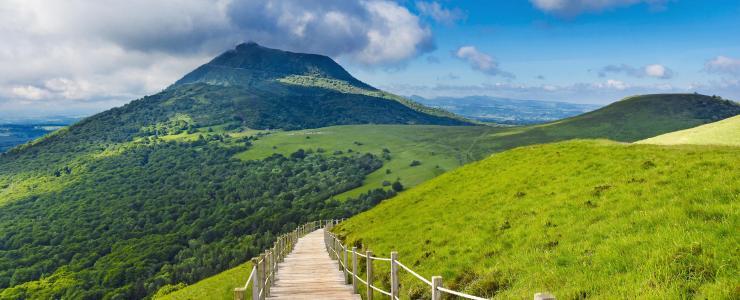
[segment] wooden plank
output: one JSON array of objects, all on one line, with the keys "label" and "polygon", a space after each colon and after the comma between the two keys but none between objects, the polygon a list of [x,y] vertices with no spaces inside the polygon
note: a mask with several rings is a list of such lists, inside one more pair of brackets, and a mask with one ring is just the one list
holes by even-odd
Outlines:
[{"label": "wooden plank", "polygon": [[293,251],[278,266],[276,278],[268,299],[293,299],[297,300],[310,299],[317,299],[360,300],[360,296],[352,293],[352,285],[345,285],[345,279],[342,272],[337,271],[339,267],[337,261],[331,260],[324,244],[323,229],[318,229],[299,239]]}]

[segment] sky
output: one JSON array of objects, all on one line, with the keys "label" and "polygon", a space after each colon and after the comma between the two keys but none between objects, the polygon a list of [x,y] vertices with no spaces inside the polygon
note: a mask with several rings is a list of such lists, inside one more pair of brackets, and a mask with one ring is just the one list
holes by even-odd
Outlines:
[{"label": "sky", "polygon": [[740,0],[471,0],[449,1],[335,0],[57,0],[4,0],[0,4],[0,119],[12,118],[92,114],[162,90],[194,68],[242,42],[253,41],[269,47],[327,55],[335,59],[360,80],[396,94],[428,97],[481,95],[525,99],[606,104],[634,94],[696,92],[740,100]]}]

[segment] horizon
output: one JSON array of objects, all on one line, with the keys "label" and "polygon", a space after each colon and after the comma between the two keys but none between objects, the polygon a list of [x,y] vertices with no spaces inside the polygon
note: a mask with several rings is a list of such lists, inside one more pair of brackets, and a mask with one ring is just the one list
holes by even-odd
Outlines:
[{"label": "horizon", "polygon": [[[729,39],[739,26],[740,5],[732,1],[715,1],[710,6],[697,1],[655,1],[613,0],[596,3],[565,0],[539,0],[491,3],[483,1],[286,1],[270,7],[262,1],[226,1],[197,2],[185,1],[149,5],[143,1],[106,5],[90,2],[45,4],[39,1],[10,1],[0,5],[0,31],[12,41],[0,46],[0,65],[6,66],[0,84],[0,118],[41,118],[55,116],[87,116],[159,92],[187,73],[240,43],[252,41],[271,48],[330,56],[359,80],[386,91],[407,97],[417,95],[427,98],[444,97],[484,96],[513,99],[606,105],[632,95],[662,93],[698,93],[740,100],[740,41]],[[285,16],[305,16],[286,21]]]}]

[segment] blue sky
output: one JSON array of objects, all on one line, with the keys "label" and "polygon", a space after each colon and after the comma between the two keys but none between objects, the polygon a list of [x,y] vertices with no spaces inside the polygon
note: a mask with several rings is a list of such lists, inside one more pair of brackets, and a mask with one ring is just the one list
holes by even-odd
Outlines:
[{"label": "blue sky", "polygon": [[[421,93],[428,97],[437,94],[459,95],[464,94],[484,94],[525,98],[597,103],[608,103],[633,93],[676,91],[681,92],[697,90],[706,93],[716,93],[740,100],[737,79],[731,72],[707,72],[706,63],[720,56],[737,58],[740,54],[740,4],[736,1],[686,1],[670,1],[651,4],[646,3],[626,4],[572,14],[543,11],[528,1],[453,1],[440,3],[447,9],[461,11],[465,15],[452,25],[436,22],[432,25],[438,49],[412,60],[407,67],[394,72],[373,72],[359,67],[349,66],[360,77],[376,85],[405,94]],[[472,69],[465,61],[455,57],[454,52],[461,46],[471,46],[495,59],[500,69],[513,74],[514,79],[489,75]],[[599,72],[608,66],[628,66],[636,70],[655,63],[672,71],[672,76],[655,77],[635,72]],[[595,91],[585,87],[572,92],[531,90],[538,87],[567,87],[580,84],[603,86]],[[486,85],[490,87],[467,91],[451,88],[433,88],[437,85],[467,86]],[[428,63],[429,55],[437,59],[440,63]],[[527,88],[508,88],[508,86],[523,86]],[[613,79],[613,88],[606,83]]]},{"label": "blue sky", "polygon": [[400,95],[445,96],[485,95],[514,98],[606,104],[634,94],[695,91],[740,100],[740,2],[725,0],[551,0],[441,1],[423,0],[170,0],[166,1],[124,0],[7,0],[0,3],[0,84],[0,118],[52,115],[91,114],[160,91],[192,69],[241,42],[252,40],[270,47],[332,56],[361,80]]}]

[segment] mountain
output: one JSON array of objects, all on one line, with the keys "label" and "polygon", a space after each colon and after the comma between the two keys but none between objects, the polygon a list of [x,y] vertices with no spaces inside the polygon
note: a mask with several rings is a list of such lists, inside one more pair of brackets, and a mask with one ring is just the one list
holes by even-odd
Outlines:
[{"label": "mountain", "polygon": [[218,56],[206,64],[199,67],[176,82],[174,86],[197,83],[205,83],[214,85],[231,86],[236,85],[249,87],[262,85],[289,76],[306,76],[343,81],[353,86],[370,90],[376,89],[356,79],[330,58],[322,55],[300,53],[296,53],[263,47],[253,42],[247,42]]},{"label": "mountain", "polygon": [[[740,268],[736,253],[737,191],[740,180],[740,148],[703,146],[676,146],[672,147],[578,140],[519,148],[503,152],[444,174],[343,222],[335,230],[344,240],[344,244],[372,250],[380,257],[388,257],[391,251],[397,251],[402,262],[413,265],[414,270],[426,277],[441,274],[447,287],[486,298],[519,299],[530,298],[534,292],[550,291],[559,299],[610,299],[616,295],[627,298],[684,299],[731,299],[737,294],[737,273]],[[402,298],[429,299],[427,286],[407,273],[401,272]],[[379,274],[384,274],[388,265],[382,265]],[[384,287],[387,278],[376,283]]]},{"label": "mountain", "polygon": [[529,100],[521,100],[487,96],[445,97],[426,98],[414,95],[409,98],[421,104],[446,110],[465,117],[485,122],[514,125],[523,125],[543,123],[574,116],[594,110],[600,107],[599,105],[587,104],[577,104],[564,102]]},{"label": "mountain", "polygon": [[639,141],[636,143],[647,144],[670,145],[684,144],[705,145],[725,145],[740,146],[740,116],[735,116],[716,122],[703,125],[688,129],[672,132]]},{"label": "mountain", "polygon": [[246,43],[222,54],[188,74],[168,88],[166,98],[202,98],[211,105],[219,100],[208,97],[214,94],[231,101],[218,109],[218,119],[224,122],[236,120],[251,128],[258,129],[272,128],[291,129],[312,128],[333,125],[374,123],[379,124],[411,124],[470,125],[469,121],[443,111],[431,109],[397,96],[380,91],[356,79],[330,58],[322,55],[296,53],[263,47],[255,43]]}]

